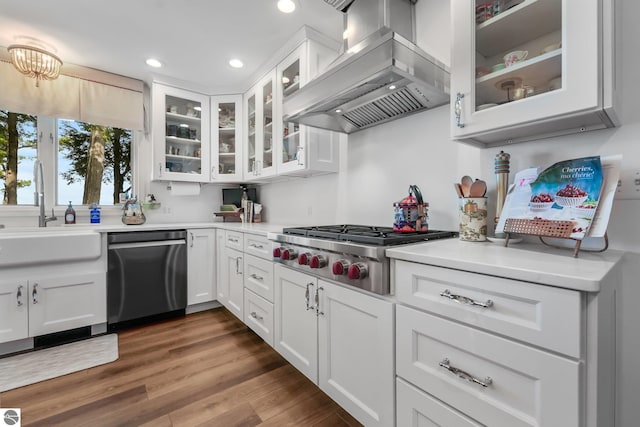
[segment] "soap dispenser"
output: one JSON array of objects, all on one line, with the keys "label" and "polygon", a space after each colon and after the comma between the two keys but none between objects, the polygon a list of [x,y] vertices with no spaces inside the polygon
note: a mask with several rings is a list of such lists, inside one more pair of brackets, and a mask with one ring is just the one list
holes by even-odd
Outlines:
[{"label": "soap dispenser", "polygon": [[75,224],[76,222],[76,213],[72,205],[71,201],[70,200],[67,208],[65,212],[65,224]]}]

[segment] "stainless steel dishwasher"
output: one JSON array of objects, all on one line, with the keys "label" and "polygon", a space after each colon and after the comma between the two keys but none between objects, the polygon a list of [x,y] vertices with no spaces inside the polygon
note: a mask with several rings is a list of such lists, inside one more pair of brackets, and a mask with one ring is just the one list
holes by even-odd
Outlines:
[{"label": "stainless steel dishwasher", "polygon": [[107,324],[112,329],[152,316],[159,317],[183,314],[187,304],[187,254],[185,230],[161,231],[139,231],[108,234],[107,310],[108,314]]}]

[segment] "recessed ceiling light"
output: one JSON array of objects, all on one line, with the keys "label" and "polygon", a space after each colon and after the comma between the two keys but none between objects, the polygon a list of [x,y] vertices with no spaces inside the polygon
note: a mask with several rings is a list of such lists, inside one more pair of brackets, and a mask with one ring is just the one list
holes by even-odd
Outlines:
[{"label": "recessed ceiling light", "polygon": [[388,86],[389,91],[390,90],[392,90],[396,89],[396,86],[395,85],[392,85]]},{"label": "recessed ceiling light", "polygon": [[162,63],[158,60],[156,59],[150,58],[146,60],[146,64],[150,66],[155,68],[159,68],[162,67]]},{"label": "recessed ceiling light", "polygon": [[294,11],[296,6],[293,0],[279,0],[277,4],[278,9],[282,12],[285,13],[290,13]]},{"label": "recessed ceiling light", "polygon": [[242,68],[244,64],[243,63],[241,60],[237,59],[232,59],[229,61],[229,65],[234,68]]}]

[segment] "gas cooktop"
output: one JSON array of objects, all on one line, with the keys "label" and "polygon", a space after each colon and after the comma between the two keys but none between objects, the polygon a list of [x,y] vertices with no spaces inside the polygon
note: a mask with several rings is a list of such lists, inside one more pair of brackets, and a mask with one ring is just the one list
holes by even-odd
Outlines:
[{"label": "gas cooktop", "polygon": [[392,227],[372,226],[368,226],[347,224],[337,225],[313,226],[284,228],[282,233],[286,234],[302,236],[313,238],[319,238],[372,245],[387,246],[400,244],[404,244],[439,238],[452,237],[456,234],[450,231],[430,230],[426,233],[398,233],[393,231]]}]

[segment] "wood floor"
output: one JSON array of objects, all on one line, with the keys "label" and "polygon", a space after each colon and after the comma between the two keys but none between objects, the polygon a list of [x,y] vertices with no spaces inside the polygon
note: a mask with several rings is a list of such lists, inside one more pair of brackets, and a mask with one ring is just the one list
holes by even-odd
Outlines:
[{"label": "wood floor", "polygon": [[0,407],[18,407],[22,409],[23,426],[170,426],[217,426],[221,427],[282,426],[360,426],[360,424],[224,308],[220,308],[146,326],[119,332],[119,359],[115,362],[6,392],[0,394]]}]

